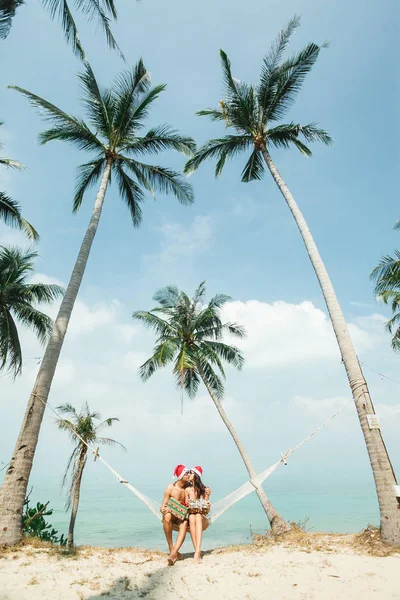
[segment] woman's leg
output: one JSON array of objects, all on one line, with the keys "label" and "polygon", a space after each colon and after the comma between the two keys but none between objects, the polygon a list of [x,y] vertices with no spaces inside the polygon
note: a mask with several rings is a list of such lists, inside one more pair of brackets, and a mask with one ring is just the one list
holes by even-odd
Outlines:
[{"label": "woman's leg", "polygon": [[196,527],[196,521],[195,519],[196,515],[194,514],[190,514],[189,517],[189,529],[193,545],[195,551],[196,549],[196,542],[197,538]]},{"label": "woman's leg", "polygon": [[194,515],[195,519],[196,542],[194,558],[194,562],[197,564],[201,562],[201,548],[203,528],[203,515],[199,514]]}]

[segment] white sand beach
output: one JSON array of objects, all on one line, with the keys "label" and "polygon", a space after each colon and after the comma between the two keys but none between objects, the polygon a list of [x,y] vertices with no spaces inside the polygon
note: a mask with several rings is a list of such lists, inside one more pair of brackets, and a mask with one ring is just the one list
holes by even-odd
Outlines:
[{"label": "white sand beach", "polygon": [[144,597],[150,600],[211,600],[263,600],[270,597],[276,600],[304,599],[311,600],[331,599],[352,600],[400,600],[399,574],[400,564],[400,552],[386,556],[376,556],[385,553],[369,545],[357,544],[357,536],[312,534],[278,544],[256,543],[252,545],[217,549],[205,554],[201,565],[193,565],[191,557],[187,555],[173,567],[166,566],[166,554],[130,549],[80,548],[76,556],[63,556],[51,549],[26,546],[20,549],[4,551],[0,559],[0,600],[7,600],[99,600],[103,598],[113,598],[121,600],[136,600]]}]

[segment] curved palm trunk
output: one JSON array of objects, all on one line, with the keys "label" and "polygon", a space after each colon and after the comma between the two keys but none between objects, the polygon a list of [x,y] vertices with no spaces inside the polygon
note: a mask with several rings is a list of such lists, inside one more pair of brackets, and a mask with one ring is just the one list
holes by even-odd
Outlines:
[{"label": "curved palm trunk", "polygon": [[[212,389],[209,385],[200,366],[197,367],[204,384],[220,415],[224,423],[231,435],[234,441],[251,478],[255,477],[257,474],[251,462],[249,457],[238,436],[221,403],[215,395]],[[287,522],[283,519],[275,509],[269,500],[261,486],[256,488],[256,492],[270,523],[272,532],[276,535],[280,535],[289,531],[290,527]]]},{"label": "curved palm trunk", "polygon": [[400,545],[400,504],[395,495],[393,487],[397,484],[395,475],[380,429],[370,429],[368,424],[367,415],[375,413],[367,384],[362,372],[343,314],[327,271],[305,220],[291,193],[283,180],[272,159],[267,149],[262,149],[263,156],[272,176],[281,192],[295,220],[302,237],[312,264],[318,279],[329,313],[340,350],[365,440],[374,477],[379,504],[381,536],[384,541],[394,545]]},{"label": "curved palm trunk", "polygon": [[79,459],[78,469],[77,472],[76,479],[74,483],[74,491],[71,514],[68,533],[68,548],[72,548],[74,545],[74,529],[79,505],[80,495],[80,489],[82,478],[83,472],[86,462],[87,450],[86,446],[83,446]]},{"label": "curved palm trunk", "polygon": [[88,228],[85,234],[69,283],[53,327],[52,333],[46,348],[27,407],[12,458],[0,491],[0,545],[14,545],[22,539],[22,513],[25,496],[46,404],[62,347],[76,298],[83,278],[93,241],[97,230],[112,166],[112,159],[108,159],[106,164]]}]

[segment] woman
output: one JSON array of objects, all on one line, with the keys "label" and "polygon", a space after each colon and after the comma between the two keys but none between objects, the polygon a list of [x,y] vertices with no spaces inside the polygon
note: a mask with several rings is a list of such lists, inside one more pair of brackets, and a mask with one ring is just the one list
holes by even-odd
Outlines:
[{"label": "woman", "polygon": [[[197,564],[201,563],[201,551],[202,533],[209,527],[209,522],[205,515],[208,514],[210,506],[209,502],[210,490],[203,483],[201,479],[203,470],[199,465],[191,469],[188,475],[189,486],[185,489],[186,499],[186,503],[189,508],[189,528],[195,550],[194,557],[194,563]],[[200,500],[206,502],[195,502]]]}]

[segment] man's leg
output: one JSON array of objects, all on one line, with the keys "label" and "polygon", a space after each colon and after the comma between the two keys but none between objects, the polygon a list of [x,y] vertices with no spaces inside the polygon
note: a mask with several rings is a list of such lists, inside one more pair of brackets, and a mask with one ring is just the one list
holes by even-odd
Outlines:
[{"label": "man's leg", "polygon": [[172,516],[171,513],[164,513],[163,520],[163,527],[164,531],[167,541],[170,553],[172,552],[174,547],[173,542],[172,534],[173,528]]},{"label": "man's leg", "polygon": [[186,520],[180,524],[175,546],[171,552],[168,558],[168,563],[171,567],[175,563],[178,558],[178,554],[181,547],[185,539],[187,531],[188,523]]}]

